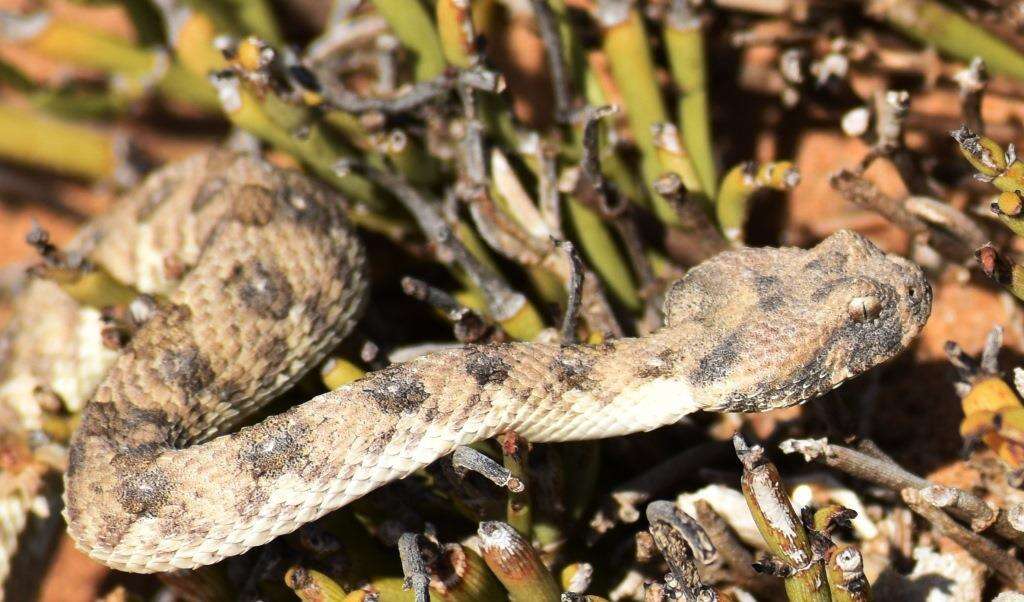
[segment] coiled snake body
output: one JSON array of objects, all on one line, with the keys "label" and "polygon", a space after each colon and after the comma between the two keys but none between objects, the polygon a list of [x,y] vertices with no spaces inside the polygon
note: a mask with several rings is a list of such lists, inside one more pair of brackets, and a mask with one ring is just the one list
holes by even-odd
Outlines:
[{"label": "coiled snake body", "polygon": [[[90,556],[119,569],[146,573],[208,564],[266,542],[437,459],[457,446],[511,430],[534,442],[604,438],[657,428],[698,410],[759,411],[806,401],[900,352],[920,330],[930,311],[930,289],[920,269],[902,258],[886,255],[856,233],[840,232],[813,249],[747,249],[726,253],[693,269],[666,294],[666,326],[646,337],[617,339],[597,346],[520,343],[459,347],[389,367],[231,434],[241,419],[296,380],[350,330],[366,297],[363,251],[346,223],[341,200],[299,175],[274,169],[254,159],[211,153],[161,171],[79,239],[78,244],[115,276],[148,292],[168,291],[167,300],[118,356],[89,401],[71,445],[65,497],[69,533]],[[125,261],[143,241],[161,251]],[[168,255],[187,271],[166,269]]]}]

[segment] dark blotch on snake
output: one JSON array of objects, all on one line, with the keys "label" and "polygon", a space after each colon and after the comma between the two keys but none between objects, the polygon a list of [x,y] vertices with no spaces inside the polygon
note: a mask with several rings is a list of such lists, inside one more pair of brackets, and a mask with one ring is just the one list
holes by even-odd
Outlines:
[{"label": "dark blotch on snake", "polygon": [[691,376],[694,384],[705,385],[726,377],[731,367],[740,361],[740,354],[742,345],[740,335],[734,332],[726,337],[722,342],[718,344],[698,362],[698,366]]},{"label": "dark blotch on snake", "polygon": [[163,379],[179,388],[186,396],[191,397],[195,396],[213,381],[215,375],[209,362],[196,345],[190,344],[179,349],[168,349],[161,355],[159,364]]},{"label": "dark blotch on snake", "polygon": [[833,251],[811,260],[804,265],[804,270],[816,271],[825,273],[840,274],[845,267],[848,261],[847,255]]},{"label": "dark blotch on snake", "polygon": [[118,501],[126,512],[136,515],[152,516],[168,501],[170,480],[159,467],[155,466],[155,460],[163,448],[152,445],[144,445],[115,455],[111,462],[119,474],[126,475],[125,479],[118,485],[115,494]]},{"label": "dark blotch on snake", "polygon": [[245,225],[256,226],[264,226],[272,222],[276,209],[276,202],[273,192],[262,186],[251,184],[240,187],[236,195],[236,200],[233,207],[232,218]]},{"label": "dark blotch on snake", "polygon": [[500,384],[508,378],[511,366],[499,354],[493,351],[488,351],[478,347],[472,346],[467,348],[467,355],[465,367],[466,372],[474,378],[481,387],[490,383]]},{"label": "dark blotch on snake", "polygon": [[381,411],[387,414],[397,414],[410,412],[415,410],[430,397],[422,382],[413,375],[409,374],[409,367],[402,365],[398,365],[387,368],[365,381],[363,392],[373,400]]},{"label": "dark blotch on snake", "polygon": [[777,277],[762,275],[758,275],[755,280],[755,290],[757,297],[758,308],[762,311],[768,313],[778,312],[785,302],[785,298],[779,293],[780,281]]},{"label": "dark blotch on snake", "polygon": [[287,184],[278,189],[277,197],[279,210],[290,219],[305,228],[318,235],[324,235],[329,232],[331,225],[344,220],[344,207],[338,202],[339,198],[335,194],[326,192],[319,186],[295,174],[288,173],[287,178]]},{"label": "dark blotch on snake", "polygon": [[594,365],[596,358],[572,348],[563,348],[551,362],[550,367],[560,383],[564,383],[566,388],[571,388],[575,387],[585,389],[589,379],[589,375]]},{"label": "dark blotch on snake", "polygon": [[[261,438],[256,438],[241,450],[239,456],[242,465],[249,469],[255,479],[266,476],[274,477],[280,474],[302,450],[292,433],[288,432],[274,434],[269,434]],[[256,437],[255,430],[252,435]]]},{"label": "dark blotch on snake", "polygon": [[[135,443],[151,443],[153,436],[164,436],[173,423],[164,411],[157,409],[146,409],[127,402],[119,404],[95,401],[87,405],[82,415],[81,433],[85,436],[111,439],[117,436],[129,439]],[[83,441],[85,437],[79,437],[77,441]]]},{"label": "dark blotch on snake", "polygon": [[282,320],[287,316],[294,301],[293,288],[283,273],[274,266],[269,266],[257,258],[244,264],[238,264],[234,267],[227,283],[235,288],[239,297],[244,305],[262,317]]}]

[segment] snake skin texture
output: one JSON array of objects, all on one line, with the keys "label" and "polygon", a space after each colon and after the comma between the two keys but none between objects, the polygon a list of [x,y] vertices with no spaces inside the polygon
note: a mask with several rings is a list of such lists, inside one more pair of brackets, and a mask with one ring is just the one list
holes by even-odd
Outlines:
[{"label": "snake skin texture", "polygon": [[265,543],[433,461],[459,446],[511,430],[534,442],[592,439],[655,429],[696,411],[763,411],[806,401],[900,353],[919,332],[930,312],[931,291],[921,269],[903,258],[885,254],[860,235],[842,230],[812,249],[744,249],[725,253],[691,270],[666,294],[664,326],[653,334],[592,345],[517,343],[465,346],[433,353],[379,371],[250,426],[235,430],[241,420],[298,379],[351,329],[367,296],[362,248],[345,221],[343,201],[299,175],[274,169],[254,159],[211,153],[161,171],[79,237],[90,258],[123,281],[167,298],[117,357],[86,406],[71,445],[64,495],[69,532],[80,548],[103,563],[125,571],[150,572],[205,565]]}]

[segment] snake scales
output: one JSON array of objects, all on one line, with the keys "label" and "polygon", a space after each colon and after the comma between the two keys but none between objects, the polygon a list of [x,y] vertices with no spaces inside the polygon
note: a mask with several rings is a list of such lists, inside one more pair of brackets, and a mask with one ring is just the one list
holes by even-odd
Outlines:
[{"label": "snake scales", "polygon": [[[884,254],[859,235],[840,231],[813,249],[746,249],[726,253],[691,270],[665,297],[665,327],[645,337],[616,339],[597,346],[520,343],[462,347],[430,354],[374,373],[239,431],[238,422],[298,379],[352,328],[367,297],[363,249],[345,220],[342,200],[298,174],[280,171],[254,159],[216,152],[200,155],[156,173],[111,212],[90,224],[72,246],[123,282],[167,298],[105,371],[93,368],[81,389],[95,388],[71,445],[65,495],[69,532],[83,550],[109,566],[138,573],[195,567],[234,555],[294,529],[450,452],[456,446],[512,430],[532,441],[562,441],[606,437],[657,428],[698,410],[759,411],[805,401],[899,353],[918,334],[930,311],[931,291],[920,269],[904,259]],[[6,379],[35,370],[23,353],[10,356]]]}]

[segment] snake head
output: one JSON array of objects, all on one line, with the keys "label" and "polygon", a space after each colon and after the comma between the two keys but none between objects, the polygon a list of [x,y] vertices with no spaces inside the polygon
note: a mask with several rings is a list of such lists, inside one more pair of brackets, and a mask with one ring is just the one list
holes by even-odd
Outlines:
[{"label": "snake head", "polygon": [[695,340],[691,346],[699,350],[689,376],[703,408],[760,411],[802,402],[829,391],[846,380],[894,357],[909,345],[924,325],[930,312],[932,292],[921,267],[901,257],[885,253],[861,235],[841,230],[812,249],[746,249],[725,253],[691,270],[666,296],[666,330]]}]

